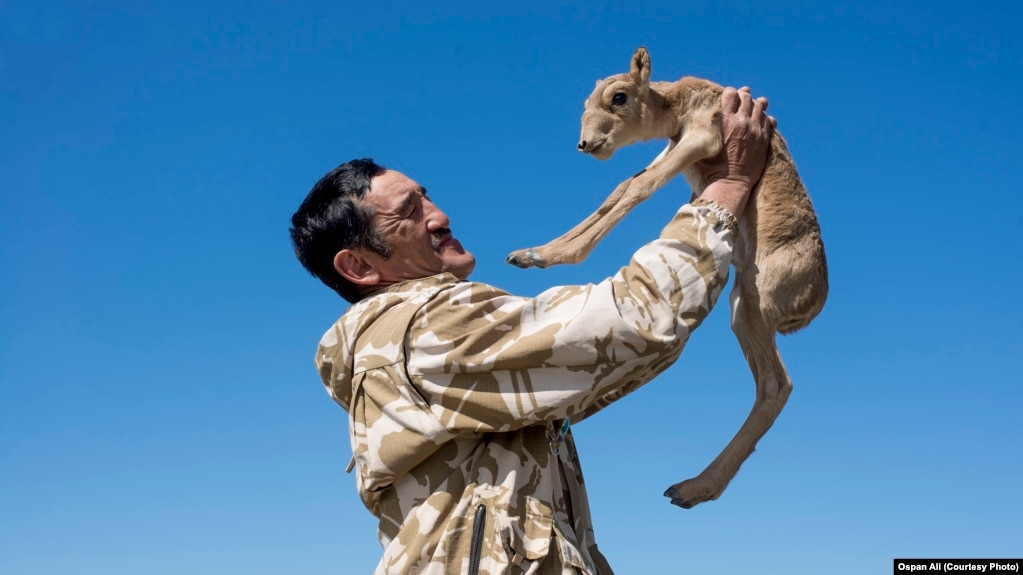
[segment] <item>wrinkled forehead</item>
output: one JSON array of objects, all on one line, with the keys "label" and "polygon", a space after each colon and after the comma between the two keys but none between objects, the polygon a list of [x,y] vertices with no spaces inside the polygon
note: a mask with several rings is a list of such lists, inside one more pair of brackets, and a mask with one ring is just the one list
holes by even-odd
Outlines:
[{"label": "wrinkled forehead", "polygon": [[363,197],[364,201],[378,208],[397,208],[405,202],[410,195],[423,189],[418,183],[402,173],[392,170],[387,170],[371,179],[369,192]]}]

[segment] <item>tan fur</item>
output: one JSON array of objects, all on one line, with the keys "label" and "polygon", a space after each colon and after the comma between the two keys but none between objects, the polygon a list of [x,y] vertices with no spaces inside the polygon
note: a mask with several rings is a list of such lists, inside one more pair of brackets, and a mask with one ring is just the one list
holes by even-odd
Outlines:
[{"label": "tan fur", "polygon": [[[779,415],[793,387],[775,342],[775,332],[787,334],[806,326],[822,310],[828,291],[826,259],[816,215],[781,135],[774,130],[767,167],[742,216],[734,248],[735,285],[731,293],[732,325],[756,382],[756,400],[744,424],[718,457],[698,476],[670,487],[665,494],[677,505],[687,508],[718,497]],[[719,154],[723,146],[720,105],[721,85],[689,76],[674,82],[649,82],[650,58],[644,47],[634,53],[629,73],[602,79],[585,102],[579,149],[600,159],[608,159],[619,147],[655,138],[670,138],[668,146],[647,168],[619,185],[593,215],[565,234],[541,247],[511,253],[508,262],[523,267],[578,263],[635,206],[681,172],[698,198],[706,187],[702,172],[704,161]],[[618,106],[612,101],[618,93],[625,93],[626,103]]]}]

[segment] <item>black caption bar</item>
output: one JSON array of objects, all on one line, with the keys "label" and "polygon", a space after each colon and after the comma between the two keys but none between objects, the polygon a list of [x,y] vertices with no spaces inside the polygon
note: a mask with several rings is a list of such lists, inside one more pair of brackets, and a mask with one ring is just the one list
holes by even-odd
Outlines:
[{"label": "black caption bar", "polygon": [[914,573],[1021,573],[1023,569],[1023,559],[924,559],[920,558],[912,559],[897,559],[893,559],[894,575],[904,575]]}]

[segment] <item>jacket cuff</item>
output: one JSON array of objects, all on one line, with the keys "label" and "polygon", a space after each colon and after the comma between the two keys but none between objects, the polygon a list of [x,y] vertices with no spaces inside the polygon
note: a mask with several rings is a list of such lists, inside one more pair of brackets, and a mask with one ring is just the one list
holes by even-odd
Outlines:
[{"label": "jacket cuff", "polygon": [[715,228],[722,226],[734,236],[738,234],[738,222],[735,216],[727,209],[712,200],[701,198],[697,198],[689,204],[691,205],[706,216],[710,216],[717,220],[715,223]]}]

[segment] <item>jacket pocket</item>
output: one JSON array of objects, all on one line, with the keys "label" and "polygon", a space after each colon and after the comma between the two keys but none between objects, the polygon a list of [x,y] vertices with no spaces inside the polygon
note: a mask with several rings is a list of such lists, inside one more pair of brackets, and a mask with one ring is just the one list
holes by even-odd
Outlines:
[{"label": "jacket pocket", "polygon": [[496,519],[499,535],[506,548],[512,563],[517,564],[524,560],[535,561],[544,559],[549,554],[553,528],[553,514],[549,505],[536,498],[523,496],[524,509],[518,513],[498,514]]}]

